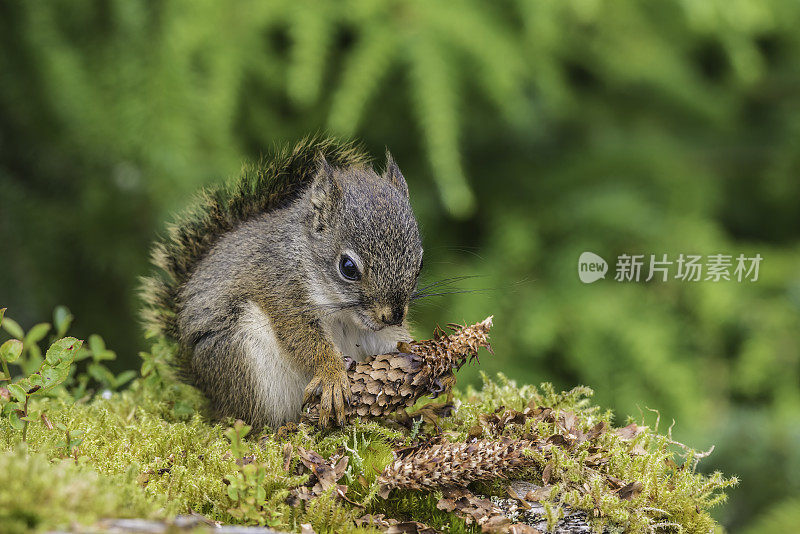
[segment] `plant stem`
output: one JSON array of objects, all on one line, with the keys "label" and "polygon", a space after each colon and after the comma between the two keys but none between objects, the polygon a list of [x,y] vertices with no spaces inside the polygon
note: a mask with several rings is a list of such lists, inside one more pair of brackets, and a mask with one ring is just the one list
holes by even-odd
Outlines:
[{"label": "plant stem", "polygon": [[11,375],[8,366],[7,362],[4,359],[0,358],[0,362],[2,362],[2,367],[5,378],[10,381],[11,379]]},{"label": "plant stem", "polygon": [[28,419],[27,421],[28,413],[28,403],[31,396],[27,395],[25,401],[24,407],[23,432],[22,439],[23,443],[26,442],[26,438],[28,425]]}]

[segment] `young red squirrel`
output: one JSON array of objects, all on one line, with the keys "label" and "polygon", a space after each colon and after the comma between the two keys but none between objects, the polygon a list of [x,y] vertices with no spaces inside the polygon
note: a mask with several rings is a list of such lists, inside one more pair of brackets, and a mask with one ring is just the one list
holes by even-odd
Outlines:
[{"label": "young red squirrel", "polygon": [[353,145],[327,140],[305,140],[255,167],[246,168],[239,179],[227,187],[205,191],[198,206],[170,229],[169,238],[156,244],[152,261],[161,271],[144,280],[145,318],[148,327],[179,342],[178,364],[182,378],[203,391],[218,416],[235,416],[257,427],[278,425],[299,419],[304,401],[313,395],[320,395],[320,423],[324,428],[332,418],[341,425],[350,393],[342,357],[360,360],[365,356],[395,351],[398,342],[411,340],[406,327],[407,310],[422,266],[423,250],[405,179],[388,152],[385,172],[378,174],[368,164],[368,157]]}]

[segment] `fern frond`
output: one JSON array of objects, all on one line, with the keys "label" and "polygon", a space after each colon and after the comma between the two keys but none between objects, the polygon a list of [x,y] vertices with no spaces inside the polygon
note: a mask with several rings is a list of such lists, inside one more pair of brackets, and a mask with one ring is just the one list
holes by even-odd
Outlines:
[{"label": "fern frond", "polygon": [[509,121],[515,120],[524,104],[522,88],[524,80],[524,63],[521,55],[518,51],[518,45],[490,10],[483,4],[471,4],[467,6],[460,2],[452,3],[434,3],[426,4],[426,18],[440,30],[440,35],[454,47],[463,50],[471,56],[477,65],[474,75],[485,93],[504,114]]},{"label": "fern frond", "polygon": [[468,216],[475,208],[475,199],[463,173],[458,145],[459,127],[455,76],[450,68],[451,64],[444,55],[441,47],[431,35],[419,34],[409,43],[410,49],[411,89],[416,102],[416,109],[426,142],[430,160],[435,172],[434,177],[446,208],[452,215],[460,217]]},{"label": "fern frond", "polygon": [[392,29],[384,25],[366,27],[355,49],[349,54],[345,64],[339,85],[334,95],[328,120],[328,124],[332,131],[349,136],[355,132],[369,100],[377,89],[381,80],[389,69],[396,52],[398,40]]},{"label": "fern frond", "polygon": [[318,99],[333,34],[338,21],[337,15],[340,11],[337,6],[324,2],[298,0],[298,4],[289,17],[289,32],[292,43],[290,64],[287,76],[287,91],[290,98],[299,105],[306,106],[314,103]]}]

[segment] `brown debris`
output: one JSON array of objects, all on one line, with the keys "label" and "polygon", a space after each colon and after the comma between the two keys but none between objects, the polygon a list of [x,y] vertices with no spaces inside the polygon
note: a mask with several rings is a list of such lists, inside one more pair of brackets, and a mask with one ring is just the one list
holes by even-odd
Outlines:
[{"label": "brown debris", "polygon": [[[420,398],[427,395],[434,397],[450,391],[455,381],[454,373],[466,363],[477,359],[477,352],[482,347],[492,352],[487,338],[492,325],[492,316],[471,326],[447,325],[454,331],[448,334],[438,327],[430,340],[398,344],[399,352],[368,357],[364,362],[348,361],[347,369],[352,397],[347,416],[382,417],[411,406]],[[303,421],[315,424],[319,422],[318,397],[304,407]]]},{"label": "brown debris", "polygon": [[553,465],[552,461],[544,467],[542,475],[543,484],[548,485],[552,475]]},{"label": "brown debris", "polygon": [[[349,460],[349,456],[334,454],[327,460],[314,451],[298,447],[297,452],[301,463],[310,470],[312,475],[306,484],[293,489],[288,500],[295,505],[299,501],[308,501],[318,497],[332,488],[339,497],[354,505],[360,506],[345,496],[349,487],[337,482],[344,476]],[[285,446],[284,451],[284,467],[288,469],[286,452],[292,450]],[[291,461],[291,452],[289,452],[288,465]]]},{"label": "brown debris", "polygon": [[279,427],[275,434],[275,439],[279,442],[286,441],[290,439],[298,430],[298,425],[294,422],[288,422],[283,425]]},{"label": "brown debris", "polygon": [[643,489],[642,482],[634,481],[624,486],[617,491],[617,494],[620,499],[627,500],[631,500],[639,495]]},{"label": "brown debris", "polygon": [[512,498],[517,500],[524,509],[530,509],[531,505],[526,502],[525,498],[521,497],[510,485],[507,489],[507,494]]},{"label": "brown debris", "polygon": [[597,438],[608,431],[608,425],[604,422],[600,422],[586,432],[581,429],[577,416],[571,412],[566,412],[556,415],[551,408],[538,407],[532,400],[528,407],[521,411],[501,407],[492,413],[486,413],[479,415],[477,424],[472,427],[468,433],[469,438],[496,437],[504,435],[506,429],[524,425],[529,420],[536,422],[542,421],[555,424],[556,433],[548,438],[549,443],[568,448]]},{"label": "brown debris", "polygon": [[615,434],[623,440],[628,441],[632,440],[647,428],[645,427],[640,427],[633,422],[625,427],[621,428],[615,430]]},{"label": "brown debris", "polygon": [[388,534],[437,534],[436,530],[420,522],[414,521],[401,521],[391,518],[385,518],[384,514],[378,514],[372,515],[368,514],[355,520],[356,526],[373,526]]},{"label": "brown debris", "polygon": [[540,531],[528,525],[513,522],[509,517],[505,515],[504,511],[488,499],[475,495],[465,488],[448,488],[443,491],[443,497],[437,505],[438,509],[449,512],[454,512],[464,519],[467,524],[475,524],[481,527],[482,532],[504,534],[541,534]]},{"label": "brown debris", "polygon": [[331,488],[335,486],[339,479],[343,478],[349,459],[348,455],[337,458],[335,454],[328,462],[317,453],[313,451],[298,447],[298,454],[302,463],[311,470],[317,480],[316,484],[311,488],[312,494],[319,495]]},{"label": "brown debris", "polygon": [[48,430],[53,430],[54,427],[52,423],[46,415],[47,414],[43,413],[41,415],[41,419],[43,423]]},{"label": "brown debris", "polygon": [[553,490],[554,486],[550,485],[545,485],[545,486],[534,489],[527,492],[525,496],[525,501],[532,501],[539,502],[548,500]]},{"label": "brown debris", "polygon": [[288,441],[283,448],[283,470],[289,473],[290,469],[293,450],[293,445]]},{"label": "brown debris", "polygon": [[595,439],[607,431],[607,424],[603,421],[598,423],[588,432],[585,435],[586,440],[591,440]]},{"label": "brown debris", "polygon": [[482,525],[488,521],[491,517],[500,516],[504,517],[502,510],[493,504],[489,499],[478,497],[468,490],[464,488],[448,488],[443,491],[443,496],[437,504],[437,509],[449,512],[455,512],[464,519],[469,524],[476,523],[474,524]]},{"label": "brown debris", "polygon": [[512,523],[510,519],[504,516],[494,516],[482,526],[482,532],[487,533],[518,534],[542,534],[542,532],[534,527],[521,523]]}]

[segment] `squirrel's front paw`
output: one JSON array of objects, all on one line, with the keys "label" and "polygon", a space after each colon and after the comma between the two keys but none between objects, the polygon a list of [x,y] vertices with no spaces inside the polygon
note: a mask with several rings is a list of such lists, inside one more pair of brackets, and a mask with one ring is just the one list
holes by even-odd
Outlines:
[{"label": "squirrel's front paw", "polygon": [[319,427],[326,428],[332,415],[337,425],[343,425],[345,421],[346,410],[351,398],[350,383],[347,375],[343,368],[333,370],[324,371],[315,375],[304,391],[304,404],[320,392],[319,413]]}]

